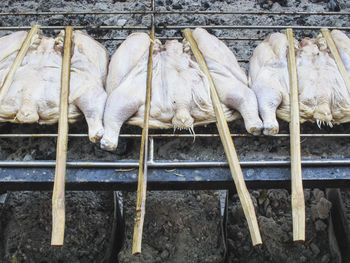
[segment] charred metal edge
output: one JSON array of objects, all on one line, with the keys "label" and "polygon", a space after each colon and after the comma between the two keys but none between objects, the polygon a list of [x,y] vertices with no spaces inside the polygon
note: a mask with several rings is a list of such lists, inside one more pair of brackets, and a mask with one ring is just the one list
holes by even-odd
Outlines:
[{"label": "charred metal edge", "polygon": [[[159,168],[149,167],[148,190],[221,190],[226,189],[234,191],[235,187],[231,177],[229,169],[221,167],[211,168],[206,167],[200,168],[183,168],[168,170],[165,168]],[[66,187],[67,190],[99,190],[114,191],[118,190],[135,191],[137,187],[137,169],[125,170],[110,168],[67,168]],[[34,190],[52,190],[54,175],[54,168],[9,168],[0,168],[0,192],[9,191]],[[318,167],[308,166],[303,167],[303,182],[305,188],[341,188],[350,187],[350,165],[333,165],[331,166]],[[276,167],[246,167],[242,166],[243,174],[248,188],[252,189],[277,188],[290,188],[290,169],[288,166]]]},{"label": "charred metal edge", "polygon": [[[7,199],[8,199],[8,193],[6,192],[0,191],[0,219],[1,217],[3,212],[3,208],[5,207]],[[1,225],[0,228],[1,230]]]},{"label": "charred metal edge", "polygon": [[228,211],[228,202],[229,191],[227,190],[221,190],[219,194],[220,194],[220,206],[221,220],[220,224],[222,240],[222,244],[224,249],[224,256],[223,254],[224,259],[223,263],[229,263],[229,253],[227,233]]},{"label": "charred metal edge", "polygon": [[125,238],[125,224],[124,219],[123,202],[123,198],[122,193],[118,191],[114,191],[113,194],[114,210],[112,227],[110,244],[107,250],[105,262],[108,263],[118,263],[118,255],[124,244]]},{"label": "charred metal edge", "polygon": [[342,262],[350,262],[350,230],[349,223],[345,215],[345,210],[343,202],[341,195],[340,190],[335,188],[326,189],[327,198],[332,204],[329,223],[331,224],[331,231],[333,231],[336,241],[337,248],[341,254],[337,257],[340,258]]}]

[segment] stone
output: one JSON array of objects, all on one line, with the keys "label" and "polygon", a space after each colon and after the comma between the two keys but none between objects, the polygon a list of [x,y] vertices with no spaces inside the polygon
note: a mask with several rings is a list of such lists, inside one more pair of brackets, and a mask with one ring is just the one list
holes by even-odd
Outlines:
[{"label": "stone", "polygon": [[124,26],[126,24],[127,20],[125,19],[121,19],[117,20],[117,25],[120,26]]},{"label": "stone", "polygon": [[169,257],[169,252],[167,250],[163,250],[160,256],[162,259],[165,259]]},{"label": "stone", "polygon": [[315,243],[311,243],[310,247],[314,255],[316,256],[320,253],[320,249],[318,247]]},{"label": "stone", "polygon": [[324,219],[328,218],[330,212],[331,206],[332,208],[332,203],[323,197],[321,197],[319,203],[318,201],[317,205],[316,205],[319,218]]},{"label": "stone", "polygon": [[180,10],[178,9],[182,9],[182,5],[178,3],[174,3],[172,7],[174,8],[172,9]]},{"label": "stone", "polygon": [[316,231],[321,232],[321,231],[325,231],[327,229],[327,225],[321,220],[317,220],[315,223],[315,227]]},{"label": "stone", "polygon": [[321,260],[321,263],[329,263],[330,261],[330,256],[327,254],[328,255],[324,255]]},{"label": "stone", "polygon": [[322,197],[324,197],[324,192],[317,188],[314,188],[312,192],[314,197],[317,202],[319,202]]}]

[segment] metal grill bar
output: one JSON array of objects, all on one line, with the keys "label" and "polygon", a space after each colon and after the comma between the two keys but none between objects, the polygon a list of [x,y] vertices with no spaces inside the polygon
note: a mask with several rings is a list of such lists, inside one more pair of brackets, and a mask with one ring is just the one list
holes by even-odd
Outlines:
[{"label": "metal grill bar", "polygon": [[[147,30],[150,28],[147,26],[99,26],[95,25],[87,26],[74,25],[72,26],[74,30],[88,29],[93,30]],[[0,27],[0,30],[27,30],[31,28],[30,26],[2,26],[4,27]],[[39,27],[42,29],[49,30],[61,30],[65,28],[65,24],[61,26],[43,26]]]},{"label": "metal grill bar", "polygon": [[[241,38],[223,37],[217,37],[221,40],[227,40],[234,41],[232,40],[239,41],[261,41],[265,39],[263,38]],[[127,38],[125,37],[121,37],[119,38],[95,38],[96,40],[107,41],[123,41]],[[173,39],[181,40],[184,38],[180,37],[166,37],[158,36],[157,39],[162,40],[175,40]]]},{"label": "metal grill bar", "polygon": [[[219,167],[228,167],[228,163],[225,161],[181,161],[177,162],[167,161],[148,161],[147,166],[151,168],[196,168]],[[74,168],[138,168],[139,164],[138,161],[134,161],[129,161],[110,162],[84,161],[67,161],[67,167]],[[32,167],[41,168],[55,168],[55,161],[0,161],[0,167],[11,167],[34,168]],[[312,160],[302,160],[302,165],[305,166],[350,166],[350,159],[342,159],[338,160],[330,159],[316,159]],[[285,160],[278,161],[270,160],[268,161],[240,161],[241,167],[285,167],[290,166],[290,160]]]},{"label": "metal grill bar", "polygon": [[153,14],[158,15],[167,14],[185,15],[189,14],[208,15],[212,14],[215,15],[274,15],[278,16],[289,15],[301,15],[334,16],[346,16],[350,15],[350,12],[302,12],[295,11],[287,12],[259,11],[217,11],[213,10],[199,11],[168,11],[137,10],[133,11],[85,11],[59,12],[61,11],[53,12],[6,12],[0,13],[0,16],[11,16],[33,15],[40,16],[67,15],[107,15],[130,14],[130,15],[137,14]]},{"label": "metal grill bar", "polygon": [[[265,29],[274,30],[283,30],[287,28],[291,28],[295,30],[318,30],[324,27],[326,27],[332,30],[333,29],[346,30],[350,30],[350,27],[338,26],[310,26],[288,25],[281,26],[273,25],[174,25],[176,26],[170,25],[168,26],[160,25],[156,29],[182,30],[186,28],[192,28],[201,27],[207,29],[254,29],[261,30]],[[72,27],[75,29],[105,30],[103,29],[110,30],[148,30],[151,28],[147,26],[103,26],[93,25],[89,26],[73,25]],[[31,28],[30,26],[11,26],[7,27],[0,27],[0,30],[27,30]],[[64,29],[65,25],[61,26],[41,26],[41,29],[53,30]]]},{"label": "metal grill bar", "polygon": [[[266,29],[283,30],[287,28],[291,28],[295,30],[318,30],[324,27],[331,29],[350,30],[350,27],[324,26],[310,26],[288,25],[284,25],[280,26],[274,25],[200,25],[200,28],[201,27],[207,29],[260,29],[258,30]],[[194,28],[198,27],[199,25],[192,25],[174,26],[170,25],[168,26],[158,26],[158,29],[176,29],[181,30],[187,28]]]},{"label": "metal grill bar", "polygon": [[[0,134],[0,138],[35,138],[40,137],[44,138],[57,137],[57,134]],[[321,138],[325,137],[330,138],[350,138],[350,134],[302,134],[299,136],[304,137]],[[191,134],[149,134],[149,138],[193,138],[194,136]],[[231,134],[232,137],[238,137],[261,138],[265,138],[286,137],[290,137],[290,134],[278,134],[271,136],[244,134]],[[197,138],[208,138],[219,137],[219,134],[196,134],[195,137]],[[120,138],[141,138],[141,134],[120,134]],[[68,137],[88,137],[88,134],[69,134]]]}]

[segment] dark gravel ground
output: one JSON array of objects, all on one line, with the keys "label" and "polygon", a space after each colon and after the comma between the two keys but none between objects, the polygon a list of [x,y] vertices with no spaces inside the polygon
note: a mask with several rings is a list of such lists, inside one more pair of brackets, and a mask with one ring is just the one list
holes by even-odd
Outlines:
[{"label": "dark gravel ground", "polygon": [[1,235],[0,239],[1,249],[1,258],[0,262],[18,262],[49,263],[53,262],[57,263],[66,262],[103,262],[104,258],[107,254],[108,249],[111,238],[111,232],[113,216],[113,199],[111,193],[97,192],[67,192],[66,197],[66,221],[65,244],[63,247],[54,247],[50,246],[51,221],[51,199],[52,193],[44,192],[22,192],[10,194],[4,210],[1,216]]}]

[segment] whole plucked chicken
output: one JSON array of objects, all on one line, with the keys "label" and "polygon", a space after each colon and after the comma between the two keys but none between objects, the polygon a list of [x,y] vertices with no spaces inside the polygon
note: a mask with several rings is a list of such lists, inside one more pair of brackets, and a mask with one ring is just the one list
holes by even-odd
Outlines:
[{"label": "whole plucked chicken", "polygon": [[[332,125],[349,121],[350,113],[350,96],[343,79],[323,37],[320,35],[315,39],[306,38],[299,42],[295,40],[297,72],[299,93],[300,123],[307,121],[315,122],[320,126],[323,124]],[[249,70],[249,80],[252,90],[254,90],[257,96],[259,107],[259,111],[264,123],[264,134],[271,135],[278,133],[279,127],[276,117],[276,113],[279,118],[290,121],[289,80],[287,61],[287,52],[288,44],[286,36],[280,33],[273,33],[266,38],[255,50],[250,61]],[[332,35],[345,63],[349,73],[349,55],[350,41],[345,34],[339,31],[335,30]]]},{"label": "whole plucked chicken", "polygon": [[[64,33],[63,31],[55,38],[35,35],[29,49],[20,66],[16,72],[12,83],[6,94],[1,94],[2,100],[0,104],[0,121],[7,121],[21,123],[32,123],[49,124],[58,122],[60,97],[62,59],[63,53],[63,41]],[[82,110],[89,127],[89,137],[91,141],[96,142],[102,137],[104,130],[102,120],[104,107],[107,96],[104,87],[107,72],[108,54],[103,46],[85,33],[74,30],[72,40],[71,76],[69,100],[69,121],[75,121],[80,115]],[[27,32],[22,31],[0,38],[0,84],[2,84],[26,36]]]},{"label": "whole plucked chicken", "polygon": [[[151,105],[149,124],[151,128],[167,129],[168,128],[193,130],[194,126],[207,124],[216,121],[215,115],[210,97],[208,80],[195,61],[187,44],[183,44],[175,40],[168,40],[163,46],[159,40],[154,40]],[[111,58],[106,86],[108,95],[104,115],[104,124],[105,132],[101,142],[101,148],[108,150],[116,150],[120,129],[124,122],[143,127],[146,87],[147,67],[149,48],[151,40],[146,33],[134,33],[129,36],[119,47]],[[218,91],[227,120],[231,121],[242,115],[244,119],[247,130],[254,134],[259,134],[262,128],[262,123],[258,115],[257,101],[254,92],[248,88],[247,79],[232,52],[219,40],[203,29],[197,28],[193,34],[206,61]]]}]

